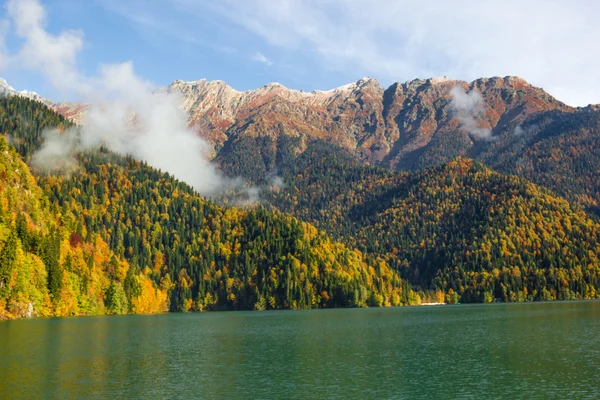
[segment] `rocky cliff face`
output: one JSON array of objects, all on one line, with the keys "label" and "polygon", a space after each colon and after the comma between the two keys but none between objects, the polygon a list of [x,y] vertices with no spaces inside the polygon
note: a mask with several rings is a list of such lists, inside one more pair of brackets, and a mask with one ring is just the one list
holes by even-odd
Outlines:
[{"label": "rocky cliff face", "polygon": [[[385,90],[375,78],[365,78],[331,90],[307,92],[289,89],[277,83],[272,83],[255,90],[239,92],[222,81],[201,80],[192,82],[176,81],[163,90],[181,96],[182,107],[189,115],[189,124],[212,145],[216,156],[227,157],[223,152],[238,152],[236,146],[251,146],[258,141],[272,147],[271,152],[277,153],[279,138],[286,138],[285,144],[293,143],[292,152],[299,153],[314,139],[336,144],[351,151],[367,163],[400,169],[412,169],[447,161],[459,155],[467,155],[482,142],[493,140],[496,134],[505,129],[512,129],[532,114],[548,110],[575,111],[542,90],[517,77],[479,79],[470,83],[446,78],[417,79],[406,83],[395,83]],[[81,123],[87,109],[86,105],[74,103],[57,103],[30,92],[17,92],[2,79],[0,83],[0,94],[25,96],[44,103],[75,122]],[[458,86],[467,97],[466,106],[471,109],[458,109],[451,92]],[[486,138],[471,132],[472,128],[490,133]],[[470,119],[465,127],[465,118]]]},{"label": "rocky cliff face", "polygon": [[364,78],[354,83],[327,91],[306,92],[289,89],[277,83],[272,83],[258,89],[245,92],[236,91],[221,81],[208,81],[204,80],[192,82],[176,81],[166,89],[170,92],[180,93],[183,97],[182,103],[184,108],[190,115],[190,124],[194,126],[202,136],[214,145],[216,150],[224,146],[225,142],[238,140],[242,137],[265,137],[276,138],[282,135],[299,138],[303,144],[308,139],[318,139],[336,142],[344,147],[357,150],[368,159],[382,157],[378,152],[378,143],[383,140],[385,130],[383,116],[383,89],[375,79]]},{"label": "rocky cliff face", "polygon": [[[386,136],[393,147],[382,162],[386,166],[409,169],[415,167],[443,162],[459,155],[466,155],[477,142],[493,140],[497,132],[508,127],[515,126],[529,116],[537,112],[558,109],[564,111],[574,111],[572,108],[558,101],[541,89],[532,86],[522,79],[517,77],[479,79],[470,83],[442,78],[434,78],[426,80],[415,80],[403,84],[397,83],[386,90],[384,102],[384,115],[386,126]],[[471,100],[466,106],[467,115],[474,128],[490,132],[486,137],[475,135],[461,124],[461,111],[457,111],[459,99],[453,97],[450,92],[457,87],[466,93],[471,94]],[[474,97],[481,101],[473,101]]]},{"label": "rocky cliff face", "polygon": [[88,105],[86,104],[71,102],[54,102],[48,106],[53,109],[58,113],[77,124],[82,124],[85,116],[88,109]]},{"label": "rocky cliff face", "polygon": [[[475,125],[490,132],[490,138],[498,130],[518,123],[533,113],[556,109],[569,112],[574,109],[558,101],[542,90],[517,77],[479,79],[470,83],[443,78],[435,78],[395,84],[384,90],[376,79],[368,78],[328,91],[303,92],[286,88],[278,83],[270,84],[258,89],[245,92],[236,91],[221,81],[200,81],[190,82],[176,81],[168,87],[167,91],[181,94],[183,107],[190,114],[190,124],[214,146],[216,154],[228,142],[232,146],[242,138],[257,137],[277,138],[283,136],[296,137],[300,152],[307,141],[317,139],[335,143],[354,152],[366,162],[397,168],[412,168],[428,162],[440,151],[448,156],[441,157],[439,161],[465,153],[483,138],[471,135],[467,129],[462,129],[450,91],[458,86],[468,93],[475,91],[481,95],[481,101],[473,106],[480,109],[471,114]],[[450,145],[450,151],[442,149]]]}]

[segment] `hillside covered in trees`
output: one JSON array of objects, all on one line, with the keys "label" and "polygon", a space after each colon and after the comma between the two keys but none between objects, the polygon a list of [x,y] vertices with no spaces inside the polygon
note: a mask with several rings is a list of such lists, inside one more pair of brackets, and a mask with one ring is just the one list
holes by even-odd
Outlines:
[{"label": "hillside covered in trees", "polygon": [[[96,266],[98,274],[109,281],[95,290],[96,308],[73,308],[61,313],[46,306],[34,311],[38,315],[62,315],[111,312],[156,312],[167,308],[171,310],[307,308],[406,304],[419,301],[418,297],[383,260],[371,258],[367,261],[361,252],[330,240],[326,233],[287,215],[261,208],[245,209],[219,206],[200,197],[188,186],[163,173],[130,158],[98,150],[78,155],[78,169],[65,176],[39,174],[40,190],[15,151],[12,156],[37,192],[46,214],[59,227],[64,246],[53,251],[59,263],[52,264],[67,277],[75,258],[86,261],[89,268]],[[42,122],[57,115],[41,105],[24,99],[10,98],[2,100],[2,127],[25,158],[29,158],[40,142]],[[39,271],[45,278],[38,290],[52,290],[52,266],[43,260],[43,253],[32,253],[40,258]],[[102,259],[92,247],[87,257],[68,256],[69,246],[85,249],[88,242],[98,244],[106,254]],[[107,304],[117,289],[123,307],[113,311]],[[65,290],[80,290],[82,283],[66,278]],[[9,298],[5,304],[6,316],[17,315]],[[25,263],[16,261],[11,271],[22,271]],[[10,229],[16,230],[16,217],[5,222]],[[8,235],[1,248],[10,250]],[[65,129],[70,123],[59,119]],[[38,210],[38,206],[30,206],[27,210]],[[7,184],[2,193],[10,193]],[[11,206],[6,209],[15,213],[15,208]],[[40,123],[32,123],[37,116]]]},{"label": "hillside covered in trees", "polygon": [[[71,216],[56,211],[16,152],[0,137],[0,242],[2,246],[0,252],[0,319],[37,315],[42,316],[63,316],[84,314],[158,312],[163,311],[167,294],[167,286],[158,287],[145,275],[132,270],[126,260],[115,255],[99,234],[78,229]],[[137,290],[125,296],[124,284],[135,286]]]},{"label": "hillside covered in trees", "polygon": [[400,173],[375,167],[366,166],[335,146],[317,143],[283,169],[287,191],[273,192],[268,200],[282,211],[291,212],[329,232],[336,238],[371,255],[385,258],[408,282],[420,289],[456,293],[463,302],[490,301],[495,298],[511,301],[588,298],[598,298],[600,281],[600,227],[598,220],[549,191],[520,178],[495,172],[478,162],[463,158],[458,158],[444,165],[415,173]]},{"label": "hillside covered in trees", "polygon": [[572,202],[578,203],[596,215],[600,215],[600,111],[589,108],[573,113],[551,111],[532,116],[522,124],[498,135],[498,139],[471,156],[497,171],[519,175],[541,186],[547,187]]},{"label": "hillside covered in trees", "polygon": [[[337,145],[314,141],[299,155],[294,137],[279,137],[276,150],[266,142],[259,145],[262,150],[247,157],[253,146],[237,146],[247,151],[214,160],[232,175],[244,173],[252,182],[265,183],[275,172],[283,178],[284,189],[263,193],[265,203],[249,208],[230,207],[201,197],[187,185],[139,161],[101,149],[76,155],[78,166],[63,175],[50,175],[37,171],[34,179],[21,159],[29,160],[41,143],[44,128],[70,129],[72,124],[43,105],[26,99],[12,97],[0,100],[0,129],[16,150],[4,143],[0,253],[9,261],[3,264],[0,293],[2,317],[138,312],[239,309],[285,309],[401,305],[427,301],[454,302],[525,301],[559,299],[594,298],[600,297],[600,226],[597,219],[549,191],[520,178],[495,172],[475,161],[461,157],[440,166],[417,172],[399,172],[367,165]],[[263,163],[264,169],[250,168]]]}]

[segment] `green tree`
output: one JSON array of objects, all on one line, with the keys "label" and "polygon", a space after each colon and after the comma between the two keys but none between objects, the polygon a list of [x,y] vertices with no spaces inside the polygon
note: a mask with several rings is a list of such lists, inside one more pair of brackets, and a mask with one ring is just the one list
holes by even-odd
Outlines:
[{"label": "green tree", "polygon": [[19,245],[20,247],[17,233],[14,229],[9,235],[7,240],[0,251],[0,298],[6,298],[10,291],[10,281],[13,271],[16,267],[17,252]]},{"label": "green tree", "polygon": [[109,314],[127,314],[129,307],[128,301],[123,287],[119,282],[111,281],[110,285],[106,292],[106,309]]}]

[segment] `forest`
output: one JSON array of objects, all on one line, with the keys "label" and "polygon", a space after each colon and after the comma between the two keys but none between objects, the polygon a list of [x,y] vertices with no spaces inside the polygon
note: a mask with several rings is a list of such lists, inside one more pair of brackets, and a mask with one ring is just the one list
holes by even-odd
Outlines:
[{"label": "forest", "polygon": [[599,285],[600,227],[597,217],[551,192],[520,177],[495,172],[478,162],[460,157],[441,166],[410,173],[393,171],[365,165],[338,147],[323,143],[316,143],[279,171],[285,171],[286,191],[272,192],[268,200],[280,210],[291,213],[330,233],[333,237],[370,255],[384,258],[417,292],[454,292],[453,301],[472,302],[553,300],[597,298]]},{"label": "forest", "polygon": [[496,172],[479,162],[461,156],[445,164],[413,172],[399,172],[366,165],[335,145],[319,142],[309,143],[301,154],[284,151],[295,138],[279,137],[278,152],[270,151],[268,140],[239,147],[247,150],[214,160],[231,176],[245,173],[250,182],[265,183],[275,171],[283,180],[284,188],[267,192],[262,203],[244,207],[232,206],[218,198],[210,200],[198,195],[191,187],[141,161],[100,148],[76,155],[77,166],[63,174],[49,174],[26,165],[42,142],[45,129],[71,130],[74,125],[42,104],[16,96],[0,99],[0,182],[0,319],[23,317],[250,309],[291,309],[411,305],[426,302],[476,302],[600,298],[600,223],[583,208],[594,204],[561,193],[573,203],[521,177]]},{"label": "forest", "polygon": [[[44,127],[58,123],[63,130],[71,125],[40,104],[24,99],[13,97],[3,101],[0,111],[0,128],[15,147],[2,143],[6,157],[3,161],[2,194],[6,209],[3,215],[2,255],[10,260],[2,270],[1,310],[5,318],[25,315],[32,303],[34,315],[69,315],[110,313],[237,309],[291,309],[329,307],[355,307],[410,304],[419,302],[419,298],[383,259],[365,257],[360,251],[331,240],[326,233],[291,216],[263,207],[241,208],[220,206],[197,195],[189,186],[141,162],[100,149],[78,155],[78,168],[65,175],[50,175],[40,172],[35,179],[21,158],[29,159],[41,142]],[[30,287],[19,282],[36,282],[35,287]]]}]

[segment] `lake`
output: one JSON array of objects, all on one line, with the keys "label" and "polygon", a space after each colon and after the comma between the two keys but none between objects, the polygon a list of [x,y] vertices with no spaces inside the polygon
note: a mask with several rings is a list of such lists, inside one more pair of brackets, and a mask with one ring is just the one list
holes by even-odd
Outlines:
[{"label": "lake", "polygon": [[563,399],[600,398],[600,301],[444,306],[373,309],[345,309],[302,311],[230,312],[144,316],[111,316],[22,320],[0,323],[0,398],[165,398],[389,398],[524,398]]}]

